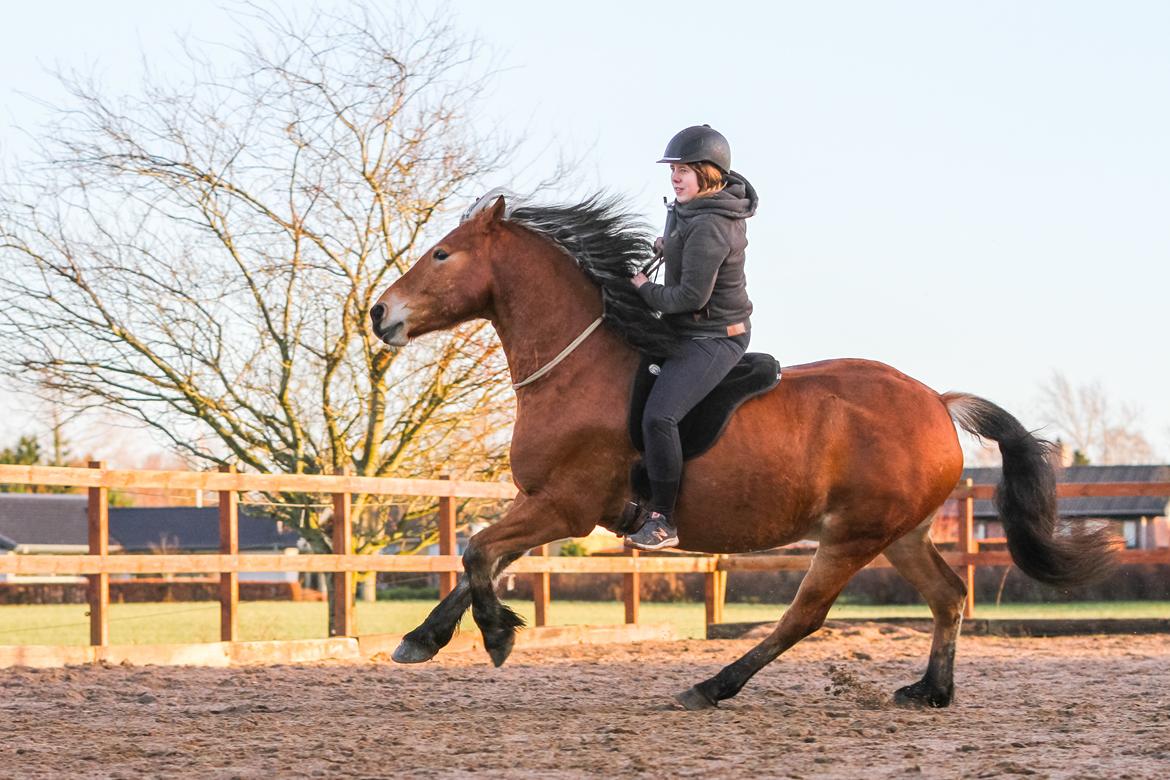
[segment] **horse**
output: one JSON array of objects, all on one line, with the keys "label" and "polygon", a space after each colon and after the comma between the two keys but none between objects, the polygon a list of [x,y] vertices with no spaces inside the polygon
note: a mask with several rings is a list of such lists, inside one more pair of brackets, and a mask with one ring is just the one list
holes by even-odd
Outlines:
[{"label": "horse", "polygon": [[[963,457],[955,425],[1000,445],[1004,474],[995,496],[1013,561],[1025,574],[1062,587],[1100,578],[1114,565],[1109,540],[1103,532],[1058,530],[1051,448],[1002,408],[973,394],[935,391],[886,364],[862,359],[838,359],[786,367],[776,387],[741,404],[712,448],[686,463],[675,516],[681,548],[702,553],[756,552],[810,538],[818,543],[806,575],[772,633],[742,657],[675,697],[686,709],[705,709],[736,695],[756,672],[821,626],[833,602],[854,574],[882,553],[927,601],[933,616],[932,643],[924,676],[895,692],[895,702],[910,706],[943,707],[952,702],[954,661],[967,586],[943,560],[929,536],[931,520],[962,476]],[[677,341],[665,322],[640,301],[629,278],[651,258],[651,234],[618,197],[595,195],[576,205],[539,205],[492,192],[473,204],[453,230],[436,243],[379,297],[369,311],[373,333],[389,346],[403,347],[413,338],[475,319],[489,319],[499,337],[516,387],[517,407],[510,452],[517,498],[499,521],[469,538],[459,582],[418,627],[406,635],[391,657],[402,664],[428,661],[448,642],[469,605],[494,665],[506,661],[523,620],[497,598],[494,584],[507,566],[532,548],[563,538],[581,536],[621,515],[630,490],[630,469],[638,457],[627,432],[628,398],[641,353],[667,355]]]}]

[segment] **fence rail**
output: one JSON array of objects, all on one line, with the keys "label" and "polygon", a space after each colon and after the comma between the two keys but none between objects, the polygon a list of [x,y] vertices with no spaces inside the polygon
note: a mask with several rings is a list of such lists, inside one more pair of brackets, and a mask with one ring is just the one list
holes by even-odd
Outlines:
[{"label": "fence rail", "polygon": [[[111,574],[220,574],[221,640],[238,640],[239,572],[332,572],[330,636],[354,635],[354,574],[372,572],[439,573],[441,596],[453,588],[463,563],[456,553],[454,498],[511,499],[517,494],[513,485],[469,481],[314,475],[267,475],[238,473],[227,467],[218,472],[152,471],[107,469],[98,461],[85,468],[0,465],[0,484],[83,487],[88,489],[89,555],[0,555],[0,575],[87,575],[92,646],[108,646],[109,578]],[[735,571],[800,571],[809,568],[811,554],[708,556],[681,554],[646,556],[633,551],[624,556],[549,557],[545,547],[513,563],[508,572],[532,576],[537,626],[546,625],[550,604],[550,574],[622,574],[626,622],[638,623],[641,574],[698,573],[705,575],[706,621],[722,622],[728,573]],[[109,555],[108,493],[109,489],[156,488],[216,491],[219,497],[220,554]],[[238,493],[251,491],[331,494],[334,514],[332,547],[342,553],[287,556],[238,553]],[[356,493],[439,498],[439,556],[353,555],[350,497]],[[975,567],[1010,565],[1010,556],[1003,550],[982,550],[974,534],[974,500],[993,497],[994,485],[975,485],[968,481],[951,494],[961,505],[958,551],[943,552],[944,559],[963,574],[968,584],[967,616],[973,615]],[[1056,489],[1059,497],[1170,496],[1170,483],[1060,483]],[[1120,562],[1170,564],[1170,549],[1118,551]],[[869,565],[876,568],[891,566],[882,556]]]}]

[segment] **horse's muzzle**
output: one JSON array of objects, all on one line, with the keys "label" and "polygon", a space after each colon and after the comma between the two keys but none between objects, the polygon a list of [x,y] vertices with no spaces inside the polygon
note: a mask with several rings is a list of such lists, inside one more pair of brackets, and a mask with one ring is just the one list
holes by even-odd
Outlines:
[{"label": "horse's muzzle", "polygon": [[409,340],[404,318],[391,318],[387,316],[389,309],[384,303],[377,303],[370,309],[370,316],[373,331],[382,341],[391,346],[405,346]]}]

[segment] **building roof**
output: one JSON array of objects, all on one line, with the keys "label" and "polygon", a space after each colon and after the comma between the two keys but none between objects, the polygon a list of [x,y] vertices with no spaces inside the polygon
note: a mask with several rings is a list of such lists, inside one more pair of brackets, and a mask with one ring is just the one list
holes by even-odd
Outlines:
[{"label": "building roof", "polygon": [[[219,551],[219,524],[217,507],[169,507],[113,508],[109,510],[111,543],[117,542],[125,552],[151,552],[160,554],[166,552]],[[277,521],[266,515],[241,508],[239,515],[239,546],[241,551],[276,550],[296,547],[300,537],[295,532],[284,530]]]},{"label": "building roof", "polygon": [[[109,512],[110,544],[127,552],[163,552],[217,551],[219,547],[218,509],[187,507],[110,507]],[[0,549],[12,549],[24,545],[54,545],[88,547],[87,496],[82,494],[34,494],[0,493]],[[278,550],[297,546],[299,535],[280,527],[277,521],[265,515],[241,509],[239,516],[239,541],[241,550]]]},{"label": "building roof", "polygon": [[0,537],[7,541],[6,548],[12,549],[19,545],[88,545],[87,495],[74,494],[0,493]]},{"label": "building roof", "polygon": [[[1130,518],[1165,516],[1170,496],[1155,496],[1064,498],[1058,499],[1058,512],[1061,517]],[[1170,482],[1170,465],[1136,465],[1094,466],[1067,466],[1057,470],[1057,481],[1069,483],[1156,482]],[[998,484],[1002,470],[998,467],[964,468],[963,479],[972,478],[975,484]],[[995,518],[997,514],[990,500],[975,500],[974,513],[977,518]]]}]

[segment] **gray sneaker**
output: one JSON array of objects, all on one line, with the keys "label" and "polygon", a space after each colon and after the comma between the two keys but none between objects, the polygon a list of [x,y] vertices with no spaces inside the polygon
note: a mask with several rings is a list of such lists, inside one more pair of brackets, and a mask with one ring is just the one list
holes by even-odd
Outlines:
[{"label": "gray sneaker", "polygon": [[651,511],[646,513],[646,520],[637,531],[626,536],[625,541],[626,546],[649,551],[678,546],[679,542],[675,528],[668,517],[658,512]]}]

